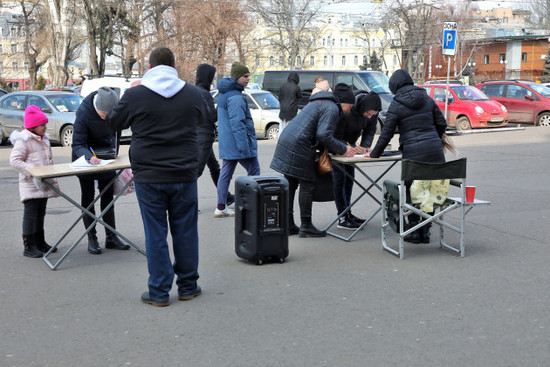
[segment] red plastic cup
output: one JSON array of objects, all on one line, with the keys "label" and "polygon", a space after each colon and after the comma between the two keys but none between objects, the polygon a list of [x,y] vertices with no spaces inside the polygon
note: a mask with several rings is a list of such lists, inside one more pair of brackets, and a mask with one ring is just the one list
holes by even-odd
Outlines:
[{"label": "red plastic cup", "polygon": [[473,203],[474,201],[475,196],[476,186],[466,186],[465,191],[466,189],[466,202],[469,203]]}]

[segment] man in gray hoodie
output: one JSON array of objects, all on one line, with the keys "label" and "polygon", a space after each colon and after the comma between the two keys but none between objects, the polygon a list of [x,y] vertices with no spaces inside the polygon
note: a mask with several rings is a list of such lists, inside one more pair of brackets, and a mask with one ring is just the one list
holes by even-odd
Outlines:
[{"label": "man in gray hoodie", "polygon": [[[107,121],[114,131],[131,127],[132,135],[129,155],[134,176],[136,192],[144,226],[149,277],[148,282],[149,291],[142,294],[141,301],[160,307],[169,305],[169,294],[175,274],[179,300],[189,300],[201,293],[201,289],[198,285],[198,232],[197,228],[198,210],[197,200],[198,151],[197,128],[202,116],[206,113],[203,101],[198,88],[179,79],[173,54],[168,48],[158,47],[151,52],[149,60],[150,67],[141,80],[141,84],[127,90],[117,105],[107,116]],[[168,225],[172,236],[174,261],[172,265],[167,242]]]}]

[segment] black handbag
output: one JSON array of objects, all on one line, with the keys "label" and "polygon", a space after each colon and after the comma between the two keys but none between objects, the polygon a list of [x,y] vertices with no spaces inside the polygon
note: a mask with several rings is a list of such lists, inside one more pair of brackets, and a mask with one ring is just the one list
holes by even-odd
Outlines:
[{"label": "black handbag", "polygon": [[117,155],[115,147],[102,147],[98,148],[92,148],[97,158],[102,159],[107,159],[105,160],[111,159],[115,159]]}]

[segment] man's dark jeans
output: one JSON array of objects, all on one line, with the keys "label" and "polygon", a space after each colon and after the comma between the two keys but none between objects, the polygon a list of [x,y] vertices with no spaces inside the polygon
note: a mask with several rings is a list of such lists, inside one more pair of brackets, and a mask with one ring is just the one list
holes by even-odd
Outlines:
[{"label": "man's dark jeans", "polygon": [[[149,277],[148,283],[150,296],[154,301],[161,302],[168,301],[175,273],[179,294],[192,293],[197,288],[198,270],[198,231],[197,227],[198,215],[197,182],[189,182],[156,184],[135,182],[135,187],[144,226]],[[171,263],[170,254],[167,242],[168,225],[172,236],[174,259],[174,264]]]}]

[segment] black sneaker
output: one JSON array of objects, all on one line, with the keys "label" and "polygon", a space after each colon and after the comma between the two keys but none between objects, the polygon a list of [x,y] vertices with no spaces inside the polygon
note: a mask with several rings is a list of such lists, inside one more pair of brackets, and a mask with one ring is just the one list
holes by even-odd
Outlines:
[{"label": "black sneaker", "polygon": [[338,225],[337,223],[337,228],[351,230],[355,230],[359,228],[360,226],[361,225],[349,219],[344,219],[346,220],[339,220]]},{"label": "black sneaker", "polygon": [[229,193],[228,194],[226,202],[226,206],[230,206],[234,204],[235,202],[235,196]]},{"label": "black sneaker", "polygon": [[356,223],[360,224],[360,225],[364,223],[365,222],[367,221],[364,219],[359,218],[353,215],[354,214],[350,214],[349,213],[348,218],[351,220]]}]

